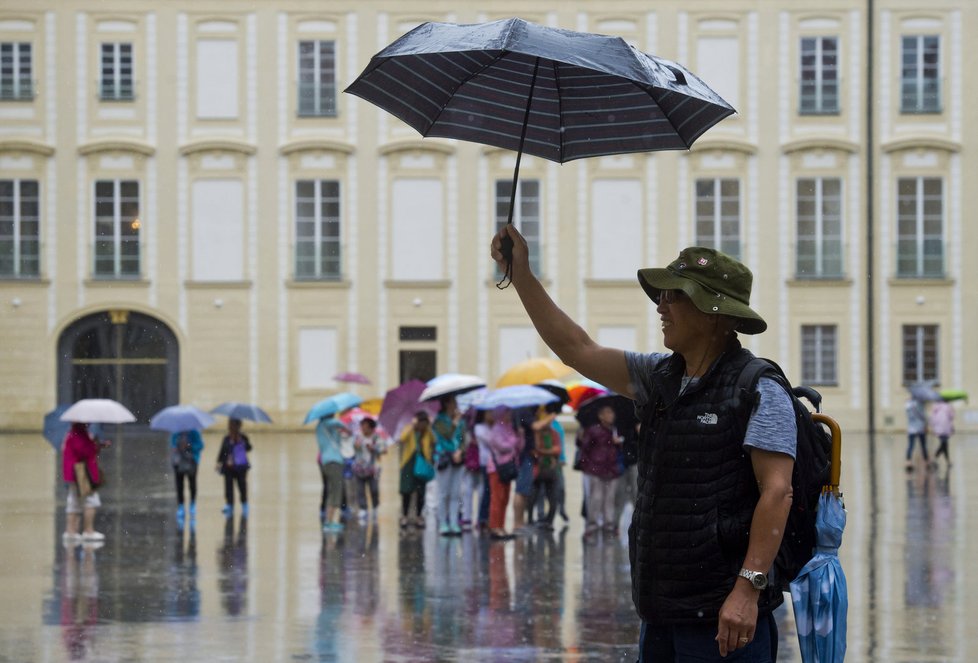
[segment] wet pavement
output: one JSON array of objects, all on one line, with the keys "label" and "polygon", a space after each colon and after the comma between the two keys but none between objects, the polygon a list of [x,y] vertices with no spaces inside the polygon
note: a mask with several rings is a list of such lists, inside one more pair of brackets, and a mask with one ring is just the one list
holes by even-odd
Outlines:
[{"label": "wet pavement", "polygon": [[[206,434],[196,524],[178,528],[164,437],[119,436],[102,463],[108,477],[96,526],[107,538],[102,548],[62,547],[63,493],[53,449],[37,435],[0,435],[0,535],[0,578],[6,599],[0,605],[0,661],[634,661],[638,628],[630,600],[625,540],[611,536],[582,542],[579,474],[567,471],[569,527],[493,544],[484,536],[438,537],[431,524],[423,531],[399,531],[395,458],[386,458],[378,522],[349,526],[341,535],[322,535],[317,524],[320,489],[312,434],[276,434],[253,427],[249,432],[255,446],[250,477],[251,511],[249,518],[222,516],[223,482],[209,464],[220,442],[216,434]],[[978,633],[969,620],[978,607],[978,436],[953,438],[954,467],[903,471],[903,436],[879,436],[874,443],[856,434],[845,440],[843,480],[849,520],[841,555],[850,586],[849,662],[972,661],[978,648]],[[790,609],[779,609],[781,662],[798,662]]]}]

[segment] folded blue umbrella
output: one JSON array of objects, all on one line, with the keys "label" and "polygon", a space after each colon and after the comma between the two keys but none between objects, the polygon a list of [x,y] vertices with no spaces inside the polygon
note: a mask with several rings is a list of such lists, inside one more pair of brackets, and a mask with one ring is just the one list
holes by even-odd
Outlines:
[{"label": "folded blue umbrella", "polygon": [[362,398],[349,392],[342,392],[320,401],[311,407],[302,424],[309,424],[321,418],[333,415],[361,404]]},{"label": "folded blue umbrella", "polygon": [[840,497],[833,492],[825,492],[820,498],[816,519],[817,541],[816,553],[810,561],[804,566],[790,586],[801,656],[803,663],[842,663],[846,651],[848,596],[846,579],[838,554],[846,521],[846,513]]}]

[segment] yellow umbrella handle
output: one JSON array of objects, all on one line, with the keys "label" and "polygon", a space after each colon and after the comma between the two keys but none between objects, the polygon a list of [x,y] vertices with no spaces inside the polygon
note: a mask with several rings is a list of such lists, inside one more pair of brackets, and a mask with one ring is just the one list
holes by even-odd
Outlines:
[{"label": "yellow umbrella handle", "polygon": [[830,477],[830,482],[828,486],[823,487],[823,492],[832,492],[837,494],[840,482],[841,470],[841,429],[838,423],[832,418],[826,415],[819,413],[815,413],[811,416],[816,423],[823,424],[829,428],[831,434],[832,442]]}]

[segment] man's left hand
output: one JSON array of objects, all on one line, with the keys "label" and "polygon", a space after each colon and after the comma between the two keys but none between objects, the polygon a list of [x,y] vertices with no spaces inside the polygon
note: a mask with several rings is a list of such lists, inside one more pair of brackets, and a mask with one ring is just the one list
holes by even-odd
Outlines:
[{"label": "man's left hand", "polygon": [[758,615],[758,592],[743,579],[738,578],[733,589],[724,602],[720,610],[719,616],[718,633],[716,637],[719,648],[719,652],[722,657],[745,646],[753,641]]}]

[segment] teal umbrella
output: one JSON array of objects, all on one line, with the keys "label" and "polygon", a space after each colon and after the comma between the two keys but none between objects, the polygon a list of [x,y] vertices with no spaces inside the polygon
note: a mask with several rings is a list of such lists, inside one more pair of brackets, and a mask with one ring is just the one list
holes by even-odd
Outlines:
[{"label": "teal umbrella", "polygon": [[304,424],[308,424],[324,417],[328,417],[361,404],[362,398],[349,392],[341,392],[341,393],[331,396],[314,404],[307,414],[303,422]]}]

